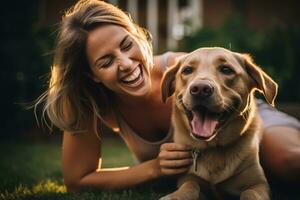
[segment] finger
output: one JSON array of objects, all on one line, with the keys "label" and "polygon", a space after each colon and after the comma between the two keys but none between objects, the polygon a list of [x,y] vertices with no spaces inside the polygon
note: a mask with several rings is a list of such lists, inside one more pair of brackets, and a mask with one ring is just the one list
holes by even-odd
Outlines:
[{"label": "finger", "polygon": [[179,168],[186,167],[192,164],[193,162],[193,160],[191,159],[184,159],[180,160],[164,160],[160,161],[160,166],[161,164],[162,168]]},{"label": "finger", "polygon": [[171,175],[180,174],[185,172],[189,170],[189,167],[184,167],[186,168],[171,169],[173,168],[165,168],[161,169],[161,172],[166,175]]},{"label": "finger", "polygon": [[160,151],[159,157],[160,159],[165,160],[178,160],[183,159],[192,158],[192,155],[190,151],[186,152],[182,151],[162,151],[161,153]]},{"label": "finger", "polygon": [[191,147],[187,145],[175,143],[166,143],[162,144],[160,148],[161,150],[172,151],[187,151],[191,150]]}]

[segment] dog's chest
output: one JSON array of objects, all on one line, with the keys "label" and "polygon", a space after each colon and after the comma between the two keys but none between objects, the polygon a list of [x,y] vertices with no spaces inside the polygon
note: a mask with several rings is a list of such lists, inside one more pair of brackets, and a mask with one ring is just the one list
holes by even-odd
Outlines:
[{"label": "dog's chest", "polygon": [[230,156],[226,156],[221,154],[215,153],[211,153],[209,154],[199,155],[196,162],[198,162],[193,164],[194,165],[190,168],[189,172],[198,176],[211,183],[215,184],[220,182],[228,178],[233,175],[236,171],[241,162],[241,159],[239,155],[241,153],[231,154]]}]

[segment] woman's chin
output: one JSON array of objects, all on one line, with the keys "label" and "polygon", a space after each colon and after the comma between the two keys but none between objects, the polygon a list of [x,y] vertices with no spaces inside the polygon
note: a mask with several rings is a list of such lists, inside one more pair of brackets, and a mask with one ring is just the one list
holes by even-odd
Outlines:
[{"label": "woman's chin", "polygon": [[137,97],[143,97],[148,95],[149,93],[150,95],[151,87],[151,82],[150,82],[146,79],[144,79],[142,83],[139,85],[135,87],[133,87],[123,86],[123,91],[125,94],[125,95]]},{"label": "woman's chin", "polygon": [[124,80],[120,82],[121,90],[123,90],[122,94],[123,93],[128,96],[141,97],[147,96],[151,91],[151,80],[149,75],[149,71],[148,71],[143,67],[142,66],[144,65],[139,65],[141,70],[140,70],[141,72],[139,76],[135,79],[131,81],[126,81]]}]

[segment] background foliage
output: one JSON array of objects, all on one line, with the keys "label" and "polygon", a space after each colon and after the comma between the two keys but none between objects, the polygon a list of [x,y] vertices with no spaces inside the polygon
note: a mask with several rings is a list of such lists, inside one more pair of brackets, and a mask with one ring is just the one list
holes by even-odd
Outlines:
[{"label": "background foliage", "polygon": [[266,70],[279,85],[279,94],[278,99],[279,101],[300,102],[300,86],[298,78],[300,71],[299,67],[300,63],[299,57],[300,55],[300,26],[276,26],[269,30],[255,31],[246,26],[244,17],[240,15],[234,15],[224,22],[224,24],[218,28],[205,27],[197,31],[191,35],[184,38],[181,44],[180,50],[184,50],[189,52],[200,47],[208,47],[219,46],[239,52],[251,54],[257,64]]}]

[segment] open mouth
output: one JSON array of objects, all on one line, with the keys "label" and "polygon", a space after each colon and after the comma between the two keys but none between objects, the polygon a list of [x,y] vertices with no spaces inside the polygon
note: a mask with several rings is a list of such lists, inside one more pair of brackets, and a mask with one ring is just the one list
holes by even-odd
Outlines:
[{"label": "open mouth", "polygon": [[130,87],[137,87],[142,84],[144,80],[142,67],[140,63],[132,72],[121,79],[121,82],[127,86]]},{"label": "open mouth", "polygon": [[225,117],[226,113],[225,112],[221,113],[218,113],[210,111],[207,107],[203,106],[198,106],[194,108],[191,110],[187,109],[184,105],[185,112],[189,121],[190,129],[190,133],[193,138],[208,141],[212,140],[217,134],[218,130],[222,125],[224,122]]}]

